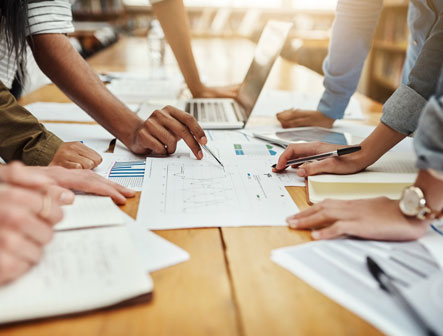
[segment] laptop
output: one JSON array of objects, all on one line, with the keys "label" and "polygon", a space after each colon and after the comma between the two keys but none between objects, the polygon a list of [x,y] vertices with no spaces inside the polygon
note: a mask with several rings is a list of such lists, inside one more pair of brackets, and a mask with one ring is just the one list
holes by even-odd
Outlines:
[{"label": "laptop", "polygon": [[241,85],[236,99],[210,99],[206,98],[198,99],[192,99],[180,102],[178,107],[193,115],[199,123],[205,129],[240,129],[244,127],[251,114],[270,72],[284,45],[293,23],[277,21],[269,21],[266,25],[262,33],[256,48],[254,57],[244,80]]}]

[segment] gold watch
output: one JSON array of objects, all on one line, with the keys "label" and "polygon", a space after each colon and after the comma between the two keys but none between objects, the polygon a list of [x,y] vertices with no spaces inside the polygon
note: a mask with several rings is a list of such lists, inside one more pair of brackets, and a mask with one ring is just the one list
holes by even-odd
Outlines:
[{"label": "gold watch", "polygon": [[402,213],[406,216],[411,217],[415,217],[421,220],[429,220],[443,217],[443,210],[438,211],[434,211],[427,206],[423,191],[419,188],[415,186],[409,186],[404,189],[399,202],[399,206]]}]

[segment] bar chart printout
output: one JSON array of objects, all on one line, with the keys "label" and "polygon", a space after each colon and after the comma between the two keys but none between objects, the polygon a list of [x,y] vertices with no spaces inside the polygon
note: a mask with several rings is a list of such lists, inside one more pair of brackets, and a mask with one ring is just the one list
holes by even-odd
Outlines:
[{"label": "bar chart printout", "polygon": [[226,162],[224,168],[212,162],[199,161],[184,157],[182,158],[173,158],[147,159],[146,171],[141,201],[137,221],[151,229],[167,229],[197,227],[242,226],[285,225],[285,218],[298,211],[290,196],[278,178],[273,174],[269,173],[269,167],[260,160],[250,160],[246,163],[240,162]]},{"label": "bar chart printout", "polygon": [[141,191],[143,185],[143,181],[145,170],[145,163],[144,159],[139,161],[115,162],[112,166],[109,172],[108,178],[112,181],[133,190],[137,191]]}]

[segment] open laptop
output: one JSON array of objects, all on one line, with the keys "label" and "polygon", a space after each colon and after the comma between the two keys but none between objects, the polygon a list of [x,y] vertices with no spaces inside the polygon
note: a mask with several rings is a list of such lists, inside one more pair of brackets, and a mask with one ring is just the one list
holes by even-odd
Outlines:
[{"label": "open laptop", "polygon": [[239,129],[244,127],[255,105],[268,76],[285,43],[288,34],[292,26],[292,23],[277,21],[269,21],[266,25],[262,33],[256,48],[254,57],[246,76],[240,88],[236,99],[210,99],[206,98],[198,99],[192,99],[179,103],[179,107],[192,114],[204,129]]}]

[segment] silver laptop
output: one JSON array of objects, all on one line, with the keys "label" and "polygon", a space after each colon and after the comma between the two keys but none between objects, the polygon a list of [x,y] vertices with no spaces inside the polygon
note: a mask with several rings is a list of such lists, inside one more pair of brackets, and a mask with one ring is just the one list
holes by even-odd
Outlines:
[{"label": "silver laptop", "polygon": [[269,21],[266,25],[262,33],[256,48],[254,58],[243,82],[240,88],[236,99],[193,99],[183,102],[179,107],[192,114],[204,129],[238,129],[243,128],[249,118],[269,74],[285,43],[288,34],[292,26],[292,23],[276,21]]}]

